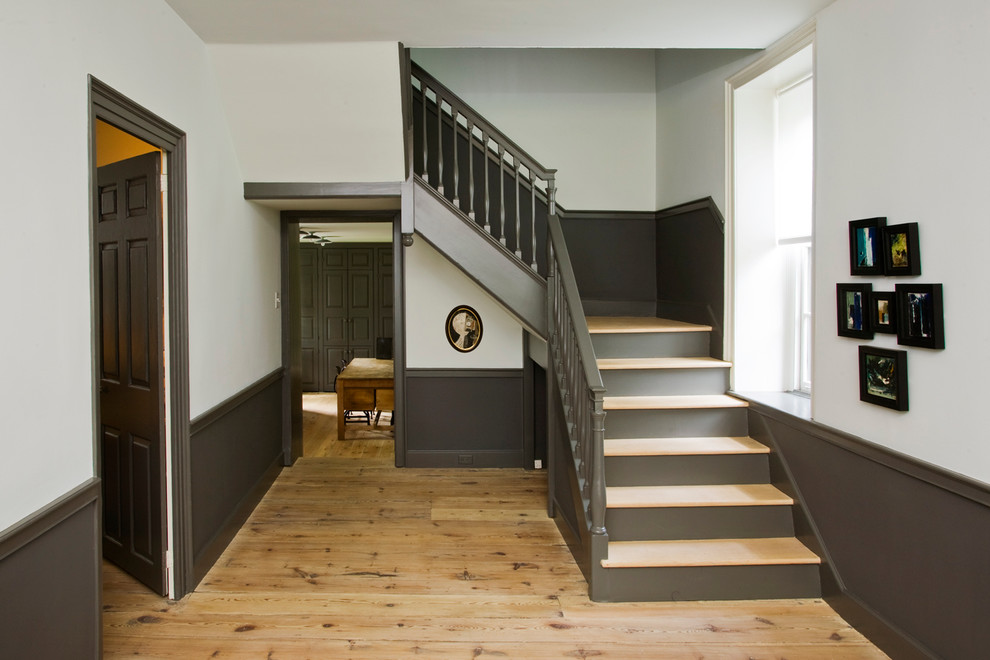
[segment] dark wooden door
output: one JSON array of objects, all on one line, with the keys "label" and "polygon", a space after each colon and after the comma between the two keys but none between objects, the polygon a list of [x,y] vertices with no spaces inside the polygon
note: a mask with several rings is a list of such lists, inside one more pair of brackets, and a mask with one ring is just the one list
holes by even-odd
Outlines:
[{"label": "dark wooden door", "polygon": [[161,595],[165,593],[163,483],[163,343],[161,325],[162,294],[160,244],[161,219],[160,154],[152,153],[98,168],[97,216],[95,220],[96,260],[98,276],[99,390],[100,469],[103,487],[103,555]]}]

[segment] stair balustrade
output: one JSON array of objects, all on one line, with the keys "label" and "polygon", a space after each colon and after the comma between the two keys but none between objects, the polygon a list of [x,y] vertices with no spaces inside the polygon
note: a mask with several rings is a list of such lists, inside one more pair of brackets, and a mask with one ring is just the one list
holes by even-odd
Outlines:
[{"label": "stair balustrade", "polygon": [[607,547],[607,533],[605,527],[606,496],[604,474],[604,395],[606,391],[597,364],[583,308],[558,216],[552,214],[548,219],[548,397],[557,397],[563,410],[564,424],[551,424],[551,435],[564,434],[563,438],[551,437],[547,440],[551,447],[557,447],[562,440],[570,444],[587,521],[592,540],[586,550],[590,555],[592,548]]},{"label": "stair balustrade", "polygon": [[544,167],[451,91],[417,65],[411,63],[411,79],[415,119],[413,167],[417,175],[492,236],[511,254],[534,270],[538,270],[539,239],[544,230],[541,220],[543,214],[556,214],[555,170]]}]

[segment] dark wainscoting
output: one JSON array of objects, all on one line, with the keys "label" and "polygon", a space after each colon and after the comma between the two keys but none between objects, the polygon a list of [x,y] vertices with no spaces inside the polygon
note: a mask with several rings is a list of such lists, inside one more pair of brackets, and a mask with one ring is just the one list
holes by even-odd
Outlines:
[{"label": "dark wainscoting", "polygon": [[283,372],[280,368],[230,399],[192,421],[191,434],[192,498],[194,570],[196,584],[207,573],[279,474],[282,464],[282,409],[281,404]]},{"label": "dark wainscoting", "polygon": [[62,660],[66,657],[99,659],[102,651],[101,578],[100,480],[93,478],[0,535],[0,657]]},{"label": "dark wainscoting", "polygon": [[823,555],[823,595],[841,615],[894,658],[983,658],[990,647],[990,627],[985,624],[990,608],[990,487],[826,427],[751,401],[749,412],[751,436],[772,447],[778,468],[789,476],[807,519],[797,523],[804,530],[806,543]]},{"label": "dark wainscoting", "polygon": [[713,326],[710,340],[712,356],[721,359],[723,354],[724,279],[724,220],[713,199],[709,197],[659,211],[657,215],[656,258],[657,317]]},{"label": "dark wainscoting", "polygon": [[525,454],[532,455],[533,436],[531,408],[532,401],[527,402],[524,370],[444,370],[406,369],[406,467],[523,467]]},{"label": "dark wainscoting", "polygon": [[655,316],[657,295],[656,213],[647,212],[567,211],[561,209],[560,216],[565,239],[586,314],[591,315],[614,315]]}]

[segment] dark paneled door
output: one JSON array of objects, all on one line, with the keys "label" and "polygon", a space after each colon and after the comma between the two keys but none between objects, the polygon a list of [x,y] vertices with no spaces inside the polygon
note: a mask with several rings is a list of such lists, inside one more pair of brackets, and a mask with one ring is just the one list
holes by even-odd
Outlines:
[{"label": "dark paneled door", "polygon": [[163,454],[163,343],[161,325],[162,304],[160,241],[161,226],[160,153],[150,153],[99,168],[97,216],[94,220],[98,285],[99,389],[100,466],[103,483],[103,555],[160,594],[165,594],[164,523],[162,486]]}]

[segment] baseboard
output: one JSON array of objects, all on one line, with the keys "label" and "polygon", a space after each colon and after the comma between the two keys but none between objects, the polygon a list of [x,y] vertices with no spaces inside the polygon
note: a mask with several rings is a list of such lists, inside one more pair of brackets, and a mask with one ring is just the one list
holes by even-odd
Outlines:
[{"label": "baseboard", "polygon": [[101,578],[100,479],[92,478],[67,494],[0,534],[0,658],[64,659],[69,648],[74,658],[100,658],[102,645]]},{"label": "baseboard", "polygon": [[406,452],[406,467],[417,468],[520,468],[524,467],[521,454],[517,451],[478,451],[466,450],[462,451],[428,450],[411,450]]}]

